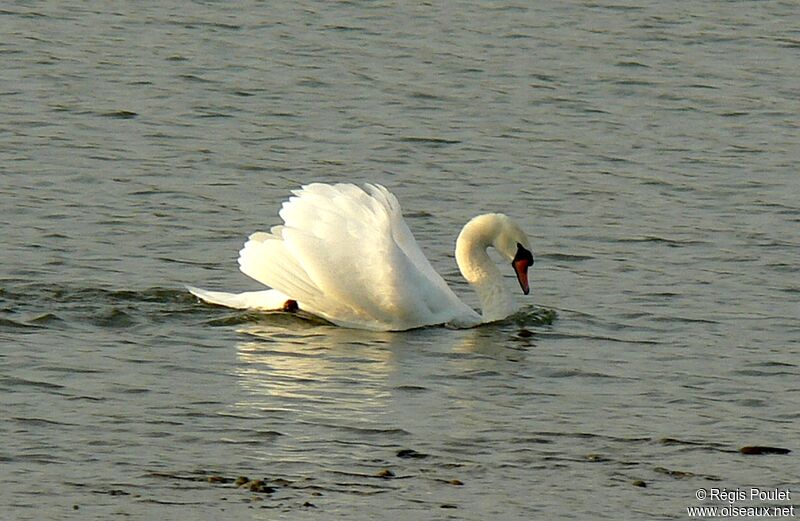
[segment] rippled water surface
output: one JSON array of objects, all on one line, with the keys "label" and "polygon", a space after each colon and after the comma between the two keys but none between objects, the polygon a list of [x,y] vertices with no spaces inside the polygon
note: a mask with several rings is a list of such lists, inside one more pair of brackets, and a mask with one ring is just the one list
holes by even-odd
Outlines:
[{"label": "rippled water surface", "polygon": [[[2,394],[0,518],[17,520],[110,519],[687,519],[686,506],[708,505],[695,497],[698,488],[778,488],[799,494],[800,216],[800,20],[795,2],[435,2],[429,3],[161,2],[156,4],[10,1],[0,7],[0,224],[0,390]],[[183,290],[183,283],[232,291],[258,288],[237,270],[236,255],[248,233],[277,224],[277,209],[290,190],[310,181],[382,182],[398,195],[411,228],[434,265],[471,305],[478,303],[458,275],[452,252],[458,229],[474,214],[499,210],[511,214],[529,231],[537,255],[530,298],[518,297],[523,311],[504,322],[471,330],[428,329],[390,334],[340,329],[291,316],[242,313],[201,304]],[[739,449],[757,444],[791,450],[790,454],[744,455]],[[237,487],[238,475],[265,483]],[[789,506],[791,500],[744,504]]]}]

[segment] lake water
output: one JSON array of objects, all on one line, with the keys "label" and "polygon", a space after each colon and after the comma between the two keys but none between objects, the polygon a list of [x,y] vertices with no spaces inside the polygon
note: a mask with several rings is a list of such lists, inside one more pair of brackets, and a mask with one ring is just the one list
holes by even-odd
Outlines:
[{"label": "lake water", "polygon": [[[731,506],[718,496],[700,501],[696,491],[777,490],[800,495],[800,319],[800,95],[800,16],[795,2],[710,1],[704,2],[338,2],[6,2],[0,9],[0,389],[3,405],[0,423],[0,518],[12,520],[421,519],[687,519],[687,506]],[[459,228],[474,214],[504,210],[528,230],[537,256],[530,297],[517,296],[524,311],[508,321],[471,330],[434,328],[394,334],[345,330],[284,315],[257,315],[203,305],[184,291],[183,284],[233,291],[259,288],[237,271],[236,254],[249,233],[277,224],[277,210],[291,189],[312,181],[380,182],[399,196],[410,227],[433,264],[472,306],[478,303],[458,274],[452,252]],[[790,454],[743,455],[740,448],[757,444],[793,450]],[[737,501],[732,506],[794,506],[792,499]],[[240,476],[265,480],[261,493],[230,482]]]}]

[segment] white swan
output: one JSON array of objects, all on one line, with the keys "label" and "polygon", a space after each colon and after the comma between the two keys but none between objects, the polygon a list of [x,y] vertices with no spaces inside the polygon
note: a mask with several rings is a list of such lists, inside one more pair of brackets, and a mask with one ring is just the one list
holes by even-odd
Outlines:
[{"label": "white swan", "polygon": [[481,316],[458,298],[424,256],[403,218],[398,199],[381,185],[368,184],[361,188],[352,184],[329,184],[313,183],[294,191],[279,213],[285,224],[273,227],[269,233],[259,232],[252,234],[240,252],[239,263],[241,272],[274,289],[236,294],[209,291],[188,287],[190,292],[206,302],[241,309],[277,310],[302,310],[344,327],[387,331],[445,324],[452,327],[468,327],[505,318],[515,310],[498,268],[486,252],[491,245],[513,266],[523,293],[529,294],[527,271],[534,261],[527,236],[509,217],[498,213],[478,215],[464,226],[456,242],[456,260],[461,273],[477,292],[483,305]]}]

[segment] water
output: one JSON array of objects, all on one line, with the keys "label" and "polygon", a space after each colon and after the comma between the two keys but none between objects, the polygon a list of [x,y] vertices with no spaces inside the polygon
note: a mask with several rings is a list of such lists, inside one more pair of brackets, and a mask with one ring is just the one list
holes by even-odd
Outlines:
[{"label": "water", "polygon": [[[800,493],[798,355],[800,351],[799,198],[800,22],[794,2],[574,3],[248,3],[103,4],[17,2],[0,8],[0,223],[4,232],[0,261],[0,374],[3,399],[0,494],[3,519],[396,519],[686,519],[686,507],[722,503],[696,500],[696,489],[762,487]],[[184,283],[231,291],[257,288],[236,270],[237,251],[248,234],[276,223],[279,204],[293,187],[317,181],[383,182],[399,196],[411,228],[434,265],[470,304],[478,304],[456,271],[451,249],[460,226],[476,213],[502,209],[528,229],[538,259],[522,314],[502,323],[465,332],[435,328],[396,334],[350,331],[280,315],[252,315],[201,305],[181,289]],[[275,492],[251,492],[208,477],[235,478],[265,479]],[[793,449],[789,455],[745,456],[738,451],[749,444]],[[552,325],[537,319],[550,309],[558,313]],[[792,505],[796,499],[735,505]]]}]

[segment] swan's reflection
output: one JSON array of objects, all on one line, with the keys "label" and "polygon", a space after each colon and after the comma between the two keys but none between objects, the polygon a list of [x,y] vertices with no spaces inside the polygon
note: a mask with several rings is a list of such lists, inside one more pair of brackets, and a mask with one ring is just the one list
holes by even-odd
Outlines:
[{"label": "swan's reflection", "polygon": [[[238,374],[243,393],[239,406],[264,411],[296,411],[307,421],[337,423],[338,418],[346,416],[348,424],[357,423],[372,426],[377,422],[393,421],[406,415],[401,410],[411,405],[414,415],[427,405],[429,414],[441,406],[453,406],[455,401],[464,401],[458,407],[468,407],[468,402],[481,396],[472,389],[481,382],[470,382],[487,374],[504,381],[509,371],[516,371],[534,341],[529,335],[520,335],[520,328],[514,324],[492,325],[466,330],[431,328],[398,333],[353,330],[286,317],[270,316],[268,320],[247,324],[238,331],[251,338],[238,345]],[[442,394],[452,403],[443,403]]]},{"label": "swan's reflection", "polygon": [[288,318],[276,319],[246,325],[238,331],[251,338],[238,345],[238,375],[243,392],[238,407],[275,415],[277,420],[290,418],[303,423],[338,425],[343,421],[349,426],[359,428],[374,428],[376,415],[384,413],[390,392],[385,385],[387,376],[392,370],[392,356],[401,338],[390,333],[351,330]]},{"label": "swan's reflection", "polygon": [[[334,483],[338,488],[341,475],[353,472],[370,475],[389,461],[396,463],[394,453],[408,447],[427,454],[450,454],[462,461],[472,452],[486,450],[478,445],[487,433],[514,421],[529,404],[538,380],[519,374],[532,368],[526,361],[527,348],[519,343],[520,329],[514,322],[463,330],[432,328],[396,333],[355,330],[299,320],[296,316],[269,316],[239,328],[239,333],[248,337],[237,346],[238,401],[233,404],[235,415],[241,421],[245,441],[257,440],[249,456],[268,462],[272,471],[294,479],[316,479],[316,483]],[[523,334],[524,342],[532,340]]]}]

